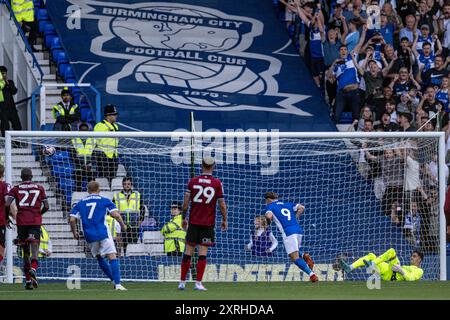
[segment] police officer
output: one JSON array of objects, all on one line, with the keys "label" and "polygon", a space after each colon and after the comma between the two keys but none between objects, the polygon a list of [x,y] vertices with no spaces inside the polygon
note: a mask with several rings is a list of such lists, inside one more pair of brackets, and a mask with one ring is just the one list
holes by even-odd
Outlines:
[{"label": "police officer", "polygon": [[185,248],[185,243],[186,231],[182,227],[182,216],[181,214],[182,206],[180,202],[173,201],[171,205],[171,214],[172,218],[168,223],[164,225],[161,231],[164,237],[164,252],[169,256],[182,256]]},{"label": "police officer", "polygon": [[[97,148],[96,157],[98,176],[107,178],[110,182],[116,175],[118,167],[118,138],[109,138],[103,137],[96,139],[96,146]],[[109,104],[104,107],[104,120],[96,124],[94,128],[94,132],[118,132],[119,128],[116,122],[118,115],[118,111],[114,105]]]},{"label": "police officer", "polygon": [[53,128],[54,131],[67,131],[76,130],[78,121],[79,123],[81,116],[80,109],[78,105],[73,103],[70,91],[66,86],[61,92],[61,97],[62,101],[57,104],[53,107],[52,112],[53,117],[56,121]]},{"label": "police officer", "polygon": [[[86,188],[83,188],[83,182],[86,178],[87,183],[95,179],[94,171],[92,163],[92,157],[95,146],[95,138],[77,137],[71,140],[73,148],[72,151],[72,159],[75,166],[74,175],[75,175],[74,179],[76,183],[76,192],[81,192]],[[79,131],[84,132],[89,131],[89,126],[85,123],[81,123],[79,126]]]},{"label": "police officer", "polygon": [[119,192],[113,195],[113,201],[118,209],[121,215],[124,222],[127,226],[127,230],[123,236],[123,241],[125,246],[129,243],[136,243],[138,238],[140,224],[143,220],[145,215],[145,209],[143,204],[143,200],[140,193],[137,191],[133,190],[133,182],[131,177],[123,177],[122,183],[123,189]]}]

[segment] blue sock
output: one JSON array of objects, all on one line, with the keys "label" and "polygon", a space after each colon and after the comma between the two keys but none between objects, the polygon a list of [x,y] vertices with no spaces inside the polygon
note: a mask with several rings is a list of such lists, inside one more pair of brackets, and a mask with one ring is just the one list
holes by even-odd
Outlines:
[{"label": "blue sock", "polygon": [[100,267],[107,277],[111,280],[113,280],[113,278],[110,267],[107,262],[106,262],[104,258],[100,257],[98,257],[97,259]]},{"label": "blue sock", "polygon": [[296,265],[303,271],[307,274],[310,275],[312,271],[311,270],[307,265],[305,261],[303,259],[299,258],[298,259],[294,261],[295,266]]},{"label": "blue sock", "polygon": [[110,265],[114,282],[116,285],[120,284],[120,272],[119,263],[117,259],[110,260]]}]

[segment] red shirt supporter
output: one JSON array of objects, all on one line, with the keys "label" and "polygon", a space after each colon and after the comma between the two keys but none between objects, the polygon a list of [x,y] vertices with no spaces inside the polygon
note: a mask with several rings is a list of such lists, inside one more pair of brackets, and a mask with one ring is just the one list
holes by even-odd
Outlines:
[{"label": "red shirt supporter", "polygon": [[214,226],[216,217],[216,208],[217,200],[224,197],[222,182],[217,178],[215,178],[211,175],[204,174],[193,178],[189,181],[186,192],[190,193],[191,208],[189,218],[189,223],[195,225]]},{"label": "red shirt supporter", "polygon": [[9,185],[6,183],[2,181],[0,181],[0,226],[6,226],[7,222],[5,212],[5,198],[9,191]]},{"label": "red shirt supporter", "polygon": [[16,200],[17,208],[17,226],[22,226],[41,225],[42,221],[41,206],[43,202],[48,201],[43,187],[34,183],[30,181],[24,181],[18,185],[14,186],[8,194],[8,197],[12,198]]}]

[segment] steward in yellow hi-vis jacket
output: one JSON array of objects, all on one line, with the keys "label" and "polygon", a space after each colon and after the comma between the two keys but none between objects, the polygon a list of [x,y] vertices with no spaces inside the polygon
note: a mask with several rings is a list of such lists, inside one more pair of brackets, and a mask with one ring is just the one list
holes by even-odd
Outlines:
[{"label": "steward in yellow hi-vis jacket", "polygon": [[350,265],[348,264],[341,258],[340,263],[345,272],[350,273],[355,269],[364,266],[368,267],[373,266],[379,273],[382,280],[389,281],[414,281],[419,280],[422,278],[424,271],[419,267],[423,259],[423,253],[417,250],[413,251],[410,257],[410,266],[401,266],[395,250],[391,248],[381,255],[377,257],[372,253],[360,258]]},{"label": "steward in yellow hi-vis jacket", "polygon": [[164,251],[167,255],[172,256],[182,256],[185,248],[185,243],[186,231],[182,227],[182,217],[181,213],[182,209],[182,206],[180,202],[173,202],[171,206],[171,215],[172,217],[170,221],[164,225],[161,231],[164,237]]}]

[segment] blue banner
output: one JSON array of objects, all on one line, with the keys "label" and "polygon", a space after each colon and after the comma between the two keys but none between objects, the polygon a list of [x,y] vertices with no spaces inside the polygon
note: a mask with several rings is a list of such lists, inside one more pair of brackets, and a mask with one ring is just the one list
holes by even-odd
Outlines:
[{"label": "blue banner", "polygon": [[79,82],[91,83],[102,92],[103,104],[112,103],[118,106],[120,111],[120,121],[143,130],[160,130],[169,131],[189,126],[189,111],[194,111],[197,119],[202,121],[204,130],[212,128],[222,130],[235,128],[250,129],[278,129],[282,131],[332,131],[337,130],[328,115],[328,107],[304,64],[289,39],[283,25],[276,20],[271,1],[248,0],[244,2],[237,0],[214,2],[199,0],[158,2],[129,0],[93,1],[88,0],[49,0],[47,7]]}]

